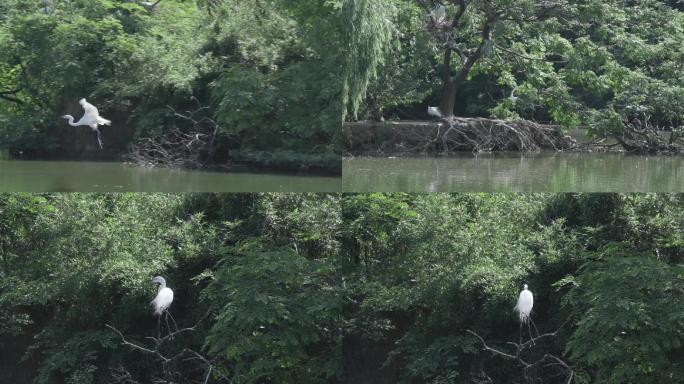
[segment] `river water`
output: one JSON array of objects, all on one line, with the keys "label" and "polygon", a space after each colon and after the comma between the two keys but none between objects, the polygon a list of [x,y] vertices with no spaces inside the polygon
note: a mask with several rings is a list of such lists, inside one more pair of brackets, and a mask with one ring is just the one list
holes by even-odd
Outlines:
[{"label": "river water", "polygon": [[617,153],[553,153],[532,154],[485,154],[438,158],[430,157],[379,158],[367,157],[347,158],[343,160],[344,190],[357,192],[384,191],[430,192],[436,191],[479,192],[642,192],[684,192],[684,157],[659,156],[655,157],[629,155]]},{"label": "river water", "polygon": [[66,192],[70,191],[89,192],[121,191],[142,192],[262,192],[280,191],[287,192],[339,192],[342,185],[340,177],[298,176],[292,175],[253,173],[235,173],[176,170],[160,168],[149,168],[110,162],[40,161],[17,161],[0,159],[0,192]]}]

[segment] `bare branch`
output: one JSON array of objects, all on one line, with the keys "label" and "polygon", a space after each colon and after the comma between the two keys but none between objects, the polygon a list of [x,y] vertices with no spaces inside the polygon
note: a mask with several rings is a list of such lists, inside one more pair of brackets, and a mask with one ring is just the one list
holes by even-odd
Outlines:
[{"label": "bare branch", "polygon": [[150,166],[161,166],[173,168],[203,168],[213,161],[216,150],[220,127],[211,117],[204,115],[210,107],[203,107],[196,98],[192,97],[198,104],[197,109],[183,113],[178,112],[170,106],[165,106],[171,111],[173,116],[192,125],[191,132],[185,132],[175,127],[167,133],[158,137],[142,139],[132,146],[128,157],[133,161],[141,165]]},{"label": "bare branch", "polygon": [[[161,362],[163,367],[164,372],[168,373],[168,367],[173,361],[190,360],[197,360],[204,366],[207,371],[203,382],[206,384],[211,376],[212,372],[218,372],[219,376],[229,382],[231,380],[215,369],[214,363],[201,354],[194,350],[189,348],[184,348],[178,353],[172,356],[166,355],[160,352],[161,348],[169,341],[174,340],[174,336],[184,333],[195,331],[199,325],[205,320],[209,313],[207,313],[191,327],[182,328],[170,333],[166,336],[161,338],[145,337],[153,341],[154,345],[149,347],[129,341],[123,334],[123,333],[111,325],[107,324],[105,326],[113,331],[120,337],[122,344],[127,346],[134,350],[153,356]],[[192,356],[192,359],[182,359],[186,356]]]},{"label": "bare branch", "polygon": [[530,340],[524,343],[506,342],[506,344],[511,345],[515,348],[515,352],[508,352],[489,346],[485,340],[475,332],[469,329],[465,331],[478,339],[482,345],[483,349],[490,352],[495,355],[505,359],[517,362],[523,369],[525,376],[528,380],[534,381],[533,373],[536,371],[532,368],[541,367],[562,367],[561,374],[565,375],[568,384],[572,382],[573,378],[577,377],[573,368],[560,358],[552,354],[547,353],[541,358],[535,361],[530,361],[523,359],[522,354],[528,349],[542,339],[547,338],[556,337],[558,333],[569,321],[569,316],[558,328],[556,331],[542,334],[535,337],[531,337]]}]

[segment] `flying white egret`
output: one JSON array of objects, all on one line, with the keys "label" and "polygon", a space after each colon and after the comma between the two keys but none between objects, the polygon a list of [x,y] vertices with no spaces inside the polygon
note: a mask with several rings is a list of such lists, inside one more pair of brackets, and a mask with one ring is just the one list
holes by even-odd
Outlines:
[{"label": "flying white egret", "polygon": [[434,107],[428,106],[428,111],[427,109],[428,115],[440,118],[442,115],[438,107]]},{"label": "flying white egret", "polygon": [[[532,292],[528,290],[528,285],[524,283],[523,289],[520,293],[517,304],[514,309],[518,312],[520,323],[520,341],[522,344],[522,328],[523,324],[527,324],[529,334],[531,339],[533,340],[533,336],[529,324],[532,323],[536,331],[536,326],[532,320],[530,316],[531,312],[533,308],[534,300]],[[537,332],[538,335],[538,329]]]},{"label": "flying white egret", "polygon": [[74,123],[74,118],[70,115],[65,115],[61,117],[68,119],[69,125],[74,126],[79,126],[83,125],[90,126],[93,130],[97,132],[98,143],[101,149],[103,149],[100,132],[98,125],[111,125],[111,121],[104,118],[100,116],[97,108],[93,105],[87,102],[85,98],[79,99],[79,103],[84,109],[84,115],[78,122]]},{"label": "flying white egret", "polygon": [[[169,326],[168,319],[169,314],[168,310],[173,301],[174,295],[172,290],[166,286],[166,282],[164,278],[160,276],[157,276],[151,279],[154,283],[158,284],[158,291],[156,296],[150,303],[154,309],[154,313],[158,318],[159,337],[161,332],[160,327],[161,318],[162,314],[166,314],[165,320],[170,334],[171,334],[171,330]],[[174,325],[176,321],[172,318]]]}]

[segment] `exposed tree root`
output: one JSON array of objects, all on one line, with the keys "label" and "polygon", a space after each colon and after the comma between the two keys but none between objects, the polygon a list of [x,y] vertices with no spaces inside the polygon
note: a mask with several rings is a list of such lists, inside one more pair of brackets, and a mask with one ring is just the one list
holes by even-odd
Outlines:
[{"label": "exposed tree root", "polygon": [[472,152],[515,151],[533,152],[543,150],[561,150],[573,148],[576,144],[574,139],[561,133],[557,126],[540,124],[526,120],[504,120],[480,118],[467,118],[456,117],[437,121],[405,122],[368,122],[346,123],[344,131],[346,150],[353,153],[366,152],[394,153],[451,152],[468,151]]},{"label": "exposed tree root", "polygon": [[644,116],[643,119],[636,119],[626,124],[625,128],[622,135],[614,135],[615,139],[627,152],[637,154],[661,155],[676,154],[684,154],[684,145],[679,130],[672,127],[668,138],[662,134],[660,127],[650,124],[650,116]]},{"label": "exposed tree root", "polygon": [[172,168],[188,168],[193,169],[204,168],[213,162],[218,144],[219,125],[205,113],[206,107],[199,106],[196,110],[181,114],[170,108],[176,118],[191,124],[190,130],[184,131],[176,128],[165,134],[157,137],[145,138],[132,145],[128,158],[135,163],[146,166],[160,166]]}]

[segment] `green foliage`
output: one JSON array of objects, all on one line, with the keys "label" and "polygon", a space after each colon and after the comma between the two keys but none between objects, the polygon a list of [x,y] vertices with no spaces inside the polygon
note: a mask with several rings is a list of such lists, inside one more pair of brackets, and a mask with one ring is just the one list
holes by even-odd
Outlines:
[{"label": "green foliage", "polygon": [[233,366],[235,380],[254,384],[269,379],[281,383],[325,383],[329,379],[340,375],[341,368],[335,323],[339,309],[339,295],[326,277],[332,272],[329,260],[308,260],[297,253],[290,247],[278,250],[265,250],[259,243],[249,242],[236,250],[237,254],[222,261],[222,266],[215,272],[211,283],[204,293],[217,312],[216,321],[206,337],[207,348],[210,354],[221,356]]},{"label": "green foliage", "polygon": [[377,69],[384,61],[386,52],[394,33],[391,19],[394,15],[395,9],[391,1],[381,0],[344,0],[342,6],[342,19],[345,24],[343,49],[345,50],[342,84],[342,119],[344,120],[348,109],[355,118],[371,80],[377,77]]},{"label": "green foliage", "polygon": [[[437,1],[396,0],[383,3],[384,11],[366,17],[363,25],[350,23],[350,30],[365,39],[350,56],[354,61],[348,70],[365,75],[356,77],[354,112],[359,104],[367,110],[383,110],[387,115],[405,118],[425,118],[425,104],[436,105],[442,91],[444,57],[447,51],[453,52],[450,68],[451,74],[458,74],[464,67],[464,61],[482,45],[482,52],[459,88],[456,112],[461,115],[512,118],[520,117],[559,124],[566,127],[587,126],[594,135],[621,134],[625,125],[637,119],[649,118],[651,123],[677,130],[684,120],[681,60],[684,54],[684,18],[680,6],[667,2],[653,0],[636,2],[612,1],[564,1],[551,3],[542,1],[469,1],[459,22],[454,28],[435,25],[428,15],[438,4],[445,4],[448,21],[460,12],[459,2]],[[385,17],[397,31],[392,35],[375,17]],[[483,41],[480,33],[487,22],[491,28],[491,38]],[[390,52],[383,51],[389,39],[394,43]],[[515,86],[517,99],[514,103],[509,95]],[[396,14],[386,13],[391,9],[400,9]],[[367,3],[349,1],[350,5]],[[388,65],[380,66],[385,59]]]},{"label": "green foliage", "polygon": [[[625,252],[618,246],[607,246],[598,251],[598,256],[606,259],[599,262],[591,262],[583,267],[584,271],[575,282],[576,286],[567,298],[567,302],[583,312],[574,332],[567,345],[571,358],[596,369],[596,381],[610,383],[638,382],[656,383],[681,377],[684,367],[681,362],[684,321],[684,304],[682,300],[682,281],[684,270],[681,265],[670,265],[649,255],[635,255],[629,251]],[[681,383],[681,378],[673,381]]]},{"label": "green foliage", "polygon": [[682,234],[681,196],[660,195],[528,195],[369,194],[344,196],[343,211],[346,230],[343,239],[343,269],[347,283],[345,313],[349,338],[366,341],[346,352],[348,366],[382,355],[374,369],[368,367],[367,376],[384,366],[382,375],[397,375],[405,382],[441,383],[490,377],[494,381],[525,381],[530,373],[543,380],[552,380],[554,372],[527,372],[512,360],[487,358],[478,341],[464,332],[469,328],[505,350],[505,342],[519,340],[519,330],[512,309],[523,282],[529,284],[536,298],[532,316],[540,333],[556,331],[568,317],[573,325],[562,328],[554,342],[540,344],[527,352],[529,361],[548,352],[566,359],[580,379],[604,382],[657,382],[681,375],[681,290]]},{"label": "green foliage", "polygon": [[[162,1],[152,11],[127,0],[65,1],[56,2],[49,13],[40,12],[37,2],[14,0],[2,6],[7,12],[0,21],[0,92],[18,91],[0,99],[0,148],[29,151],[39,154],[49,151],[60,154],[54,131],[65,122],[60,119],[81,97],[92,99],[104,116],[116,116],[114,127],[133,125],[133,139],[160,136],[176,128],[189,129],[168,107],[180,112],[197,108],[198,103],[208,108],[207,113],[236,143],[242,153],[275,152],[296,152],[300,165],[316,164],[318,157],[339,153],[338,141],[341,109],[339,102],[342,53],[336,45],[340,42],[339,2],[319,0],[301,3],[284,0],[250,3],[236,0],[206,3],[195,1]],[[327,169],[340,168],[338,163]]]},{"label": "green foliage", "polygon": [[557,371],[550,368],[524,369],[517,360],[493,356],[467,330],[480,334],[490,346],[509,352],[521,337],[518,320],[512,310],[522,285],[528,284],[536,299],[532,317],[540,333],[558,332],[526,347],[523,358],[530,362],[552,353],[573,368],[576,382],[679,382],[684,373],[682,280],[684,276],[684,198],[680,195],[648,194],[395,194],[218,194],[174,195],[116,194],[0,195],[0,347],[22,352],[38,364],[32,375],[37,383],[94,383],[111,381],[113,369],[124,367],[135,381],[203,382],[206,372],[191,364],[174,366],[172,375],[151,355],[127,348],[104,324],[114,325],[131,340],[141,343],[158,332],[148,304],[154,292],[150,277],[162,274],[176,294],[171,310],[180,328],[204,319],[195,331],[171,341],[164,353],[193,348],[211,359],[217,372],[235,382],[260,383],[264,382],[313,383],[377,381],[391,376],[397,382],[447,383],[476,381],[488,377],[494,382],[557,381]]},{"label": "green foliage", "polygon": [[[89,383],[107,374],[106,356],[122,356],[115,336],[104,328],[104,323],[111,323],[128,331],[140,329],[139,324],[149,320],[149,298],[154,294],[150,278],[190,259],[199,260],[206,245],[208,232],[197,230],[201,223],[194,217],[180,224],[174,221],[172,208],[180,202],[180,196],[128,194],[116,195],[3,195],[0,199],[2,221],[12,230],[2,241],[2,282],[0,286],[0,307],[29,318],[39,329],[31,353],[41,362],[36,378],[36,383],[50,383],[61,380],[68,382]],[[182,288],[180,281],[173,288]]]},{"label": "green foliage", "polygon": [[[338,21],[339,11],[334,2],[317,0],[301,5],[286,1],[274,1],[263,3],[227,2],[219,8],[212,27],[216,30],[214,38],[216,47],[230,47],[218,78],[212,83],[211,95],[216,107],[216,116],[224,129],[241,137],[243,151],[261,151],[276,148],[314,155],[331,153],[339,155],[339,147],[335,142],[340,126],[340,105],[335,101],[339,96],[339,70],[341,57],[338,51],[340,28]],[[316,162],[314,157],[308,163]]]}]

